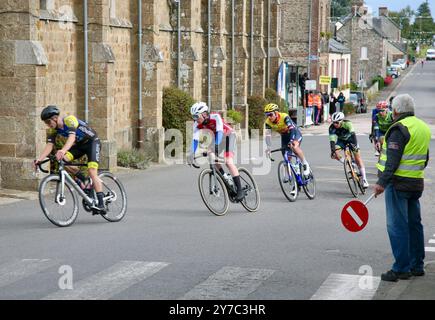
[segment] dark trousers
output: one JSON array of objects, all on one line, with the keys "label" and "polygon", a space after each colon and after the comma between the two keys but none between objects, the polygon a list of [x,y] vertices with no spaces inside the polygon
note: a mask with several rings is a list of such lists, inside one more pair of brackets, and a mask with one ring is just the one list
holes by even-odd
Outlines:
[{"label": "dark trousers", "polygon": [[316,107],[314,107],[314,122],[315,124],[319,124],[321,121],[321,109],[322,111],[321,107],[320,109]]}]

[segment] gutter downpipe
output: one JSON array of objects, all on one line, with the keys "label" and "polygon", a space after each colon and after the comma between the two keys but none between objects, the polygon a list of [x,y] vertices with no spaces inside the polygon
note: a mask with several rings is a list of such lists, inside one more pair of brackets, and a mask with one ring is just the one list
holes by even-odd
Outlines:
[{"label": "gutter downpipe", "polygon": [[210,111],[211,109],[211,58],[211,0],[208,0],[207,18],[208,24],[207,38],[208,43],[207,47],[207,54],[208,58],[207,67],[207,103],[209,107]]},{"label": "gutter downpipe", "polygon": [[234,84],[235,78],[235,74],[234,76],[235,68],[235,18],[235,0],[232,0],[232,13],[233,11],[232,18],[232,53],[231,74],[231,109],[234,109],[235,95],[235,82]]},{"label": "gutter downpipe", "polygon": [[268,0],[268,4],[267,2],[268,7],[268,11],[267,18],[268,16],[267,27],[267,66],[266,85],[268,89],[270,86],[270,41],[271,31],[270,33],[271,25],[271,0]]},{"label": "gutter downpipe", "polygon": [[84,0],[83,6],[84,10],[83,12],[84,16],[84,54],[84,83],[85,89],[84,87],[85,93],[84,91],[85,99],[84,103],[85,105],[85,122],[89,122],[89,115],[88,117],[89,112],[88,95],[89,82],[88,73],[88,13],[87,9],[88,1]]},{"label": "gutter downpipe", "polygon": [[253,93],[253,68],[254,48],[253,49],[254,42],[254,29],[253,31],[254,23],[254,19],[253,15],[254,11],[254,0],[251,0],[251,6],[250,11],[251,17],[251,27],[250,25],[251,31],[251,41],[250,68],[250,94],[252,97]]},{"label": "gutter downpipe", "polygon": [[177,47],[177,83],[178,89],[181,89],[181,30],[180,26],[181,18],[181,0],[177,0],[178,5],[177,20]]},{"label": "gutter downpipe", "polygon": [[144,135],[143,119],[142,96],[142,35],[143,37],[142,28],[142,0],[138,0],[138,12],[139,16],[138,23],[138,43],[139,41],[138,50],[139,57],[138,62],[138,129],[137,148],[140,149],[143,147]]},{"label": "gutter downpipe", "polygon": [[311,62],[310,58],[311,54],[312,38],[312,0],[310,0],[309,15],[309,42],[308,47],[309,45],[308,52],[308,62],[307,73],[309,78],[311,79]]}]

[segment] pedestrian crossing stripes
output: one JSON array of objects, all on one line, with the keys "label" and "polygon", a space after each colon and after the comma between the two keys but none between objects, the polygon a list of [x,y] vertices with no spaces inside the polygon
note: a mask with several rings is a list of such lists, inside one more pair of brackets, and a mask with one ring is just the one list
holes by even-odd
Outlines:
[{"label": "pedestrian crossing stripes", "polygon": [[260,286],[262,282],[269,278],[274,272],[275,270],[232,267],[224,267],[218,271],[203,282],[196,286],[182,297],[181,300],[185,300],[234,299],[245,299],[248,295],[254,291]]},{"label": "pedestrian crossing stripes", "polygon": [[45,297],[43,300],[106,300],[115,295],[123,291],[138,282],[142,281],[160,271],[160,270],[168,265],[168,263],[160,262],[123,261],[121,261],[108,269],[86,279],[80,281],[75,284],[72,290],[61,290]]},{"label": "pedestrian crossing stripes", "polygon": [[367,276],[343,274],[330,274],[326,280],[312,297],[310,300],[371,300],[377,291],[380,281],[380,277]]},{"label": "pedestrian crossing stripes", "polygon": [[0,288],[8,285],[18,281],[56,265],[55,261],[48,259],[22,259],[24,260],[15,261],[6,264],[0,265]]}]

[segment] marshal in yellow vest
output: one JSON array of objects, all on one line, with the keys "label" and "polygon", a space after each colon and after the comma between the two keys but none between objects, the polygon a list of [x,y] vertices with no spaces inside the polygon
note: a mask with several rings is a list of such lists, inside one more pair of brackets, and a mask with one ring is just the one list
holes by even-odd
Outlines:
[{"label": "marshal in yellow vest", "polygon": [[[393,174],[397,176],[411,178],[424,178],[424,170],[431,137],[431,133],[430,129],[425,122],[414,116],[410,116],[398,121],[390,127],[385,136],[388,137],[391,129],[399,124],[401,124],[407,128],[410,134],[410,139],[406,145],[398,168]],[[386,152],[387,148],[386,138],[382,147],[382,152],[377,167],[382,173],[385,169],[385,165],[387,161],[387,156]]]}]

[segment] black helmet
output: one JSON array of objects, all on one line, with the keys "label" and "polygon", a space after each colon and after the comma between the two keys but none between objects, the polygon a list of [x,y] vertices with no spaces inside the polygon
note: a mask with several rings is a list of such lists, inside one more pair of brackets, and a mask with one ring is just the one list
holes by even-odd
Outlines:
[{"label": "black helmet", "polygon": [[55,106],[51,105],[49,105],[42,110],[41,115],[41,120],[45,121],[56,115],[59,115],[60,113],[59,109]]}]

